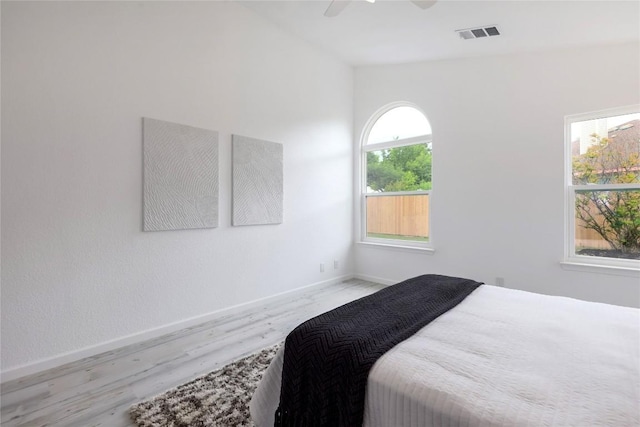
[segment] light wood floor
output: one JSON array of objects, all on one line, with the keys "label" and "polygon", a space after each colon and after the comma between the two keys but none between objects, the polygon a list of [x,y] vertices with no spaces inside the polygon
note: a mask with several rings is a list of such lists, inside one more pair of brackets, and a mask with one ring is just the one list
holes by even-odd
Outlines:
[{"label": "light wood floor", "polygon": [[106,426],[113,427],[134,426],[128,416],[128,408],[132,405],[218,368],[236,359],[283,340],[290,330],[305,320],[350,301],[372,293],[385,286],[354,279],[342,283],[314,287],[273,299],[261,306],[231,314],[223,315],[209,322],[155,339],[124,347],[47,371],[2,384],[0,398],[1,426]]}]

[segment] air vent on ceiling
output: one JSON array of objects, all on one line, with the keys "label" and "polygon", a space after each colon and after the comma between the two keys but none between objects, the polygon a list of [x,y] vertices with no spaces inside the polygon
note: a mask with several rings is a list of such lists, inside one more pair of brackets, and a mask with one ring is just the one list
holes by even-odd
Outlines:
[{"label": "air vent on ceiling", "polygon": [[463,39],[471,39],[501,35],[496,26],[486,26],[488,27],[468,28],[470,29],[455,30],[459,35]]}]

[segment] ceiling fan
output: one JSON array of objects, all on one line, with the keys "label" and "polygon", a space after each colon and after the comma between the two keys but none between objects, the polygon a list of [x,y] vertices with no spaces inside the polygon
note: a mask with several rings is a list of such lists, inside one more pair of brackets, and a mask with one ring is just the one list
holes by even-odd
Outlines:
[{"label": "ceiling fan", "polygon": [[[334,17],[341,13],[344,9],[352,0],[332,0],[332,1],[327,9],[324,14],[324,16],[329,17]],[[434,5],[438,0],[409,0],[417,6],[422,9],[427,9]],[[375,3],[375,0],[365,0],[371,3]]]}]

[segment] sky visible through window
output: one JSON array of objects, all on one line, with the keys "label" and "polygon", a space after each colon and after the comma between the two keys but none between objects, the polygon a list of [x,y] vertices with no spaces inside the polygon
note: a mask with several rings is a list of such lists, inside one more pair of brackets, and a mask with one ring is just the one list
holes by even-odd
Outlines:
[{"label": "sky visible through window", "polygon": [[371,144],[408,138],[416,136],[431,134],[431,127],[425,116],[419,111],[412,107],[397,107],[382,115],[375,123],[370,132],[367,142],[367,144]]}]

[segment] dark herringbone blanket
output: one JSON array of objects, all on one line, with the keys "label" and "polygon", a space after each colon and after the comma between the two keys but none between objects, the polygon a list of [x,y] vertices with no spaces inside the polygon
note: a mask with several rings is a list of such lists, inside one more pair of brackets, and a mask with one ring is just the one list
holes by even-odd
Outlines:
[{"label": "dark herringbone blanket", "polygon": [[481,284],[472,280],[435,275],[424,275],[413,278],[337,308],[303,323],[290,333],[286,339],[280,401],[280,405],[276,413],[276,426],[299,427],[356,427],[362,425],[365,399],[365,389],[369,371],[375,361],[394,346],[412,335],[427,324],[459,303]]}]

